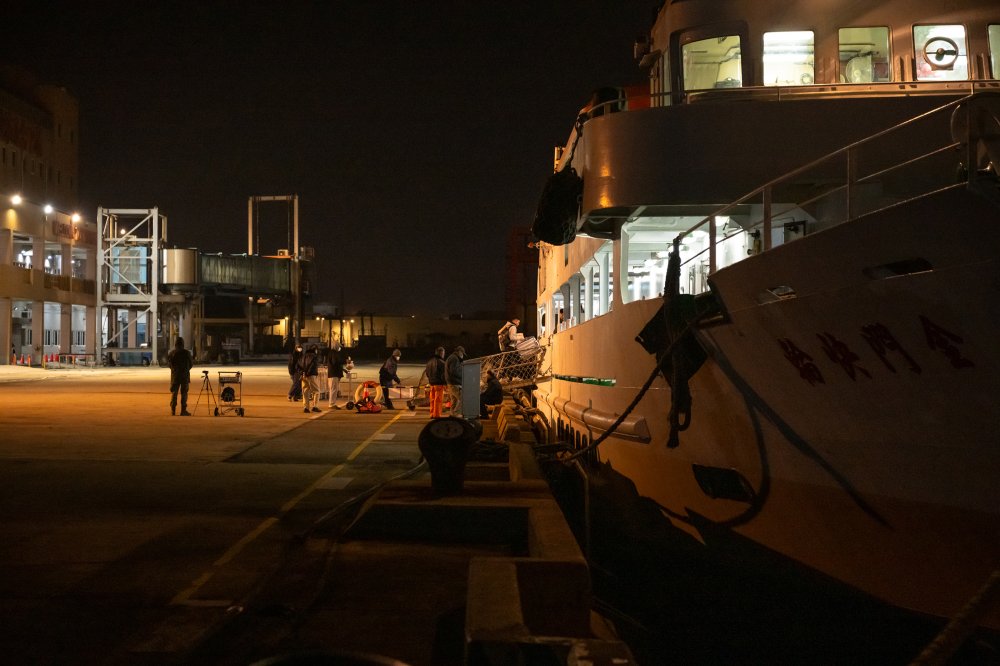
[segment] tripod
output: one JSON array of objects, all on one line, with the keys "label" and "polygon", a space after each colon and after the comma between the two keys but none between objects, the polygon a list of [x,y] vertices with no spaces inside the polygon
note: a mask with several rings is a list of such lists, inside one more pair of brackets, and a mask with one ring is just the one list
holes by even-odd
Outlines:
[{"label": "tripod", "polygon": [[201,389],[194,408],[192,409],[192,413],[196,412],[199,403],[203,396],[207,395],[206,406],[208,409],[210,404],[214,404],[214,414],[218,416],[219,409],[214,390],[211,384],[209,376],[209,371],[206,370],[201,372],[203,377]]}]

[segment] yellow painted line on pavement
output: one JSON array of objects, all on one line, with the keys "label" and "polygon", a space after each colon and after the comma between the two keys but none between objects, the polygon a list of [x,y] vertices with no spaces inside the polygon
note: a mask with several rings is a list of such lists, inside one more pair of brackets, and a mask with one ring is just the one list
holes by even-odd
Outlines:
[{"label": "yellow painted line on pavement", "polygon": [[[267,518],[232,546],[219,558],[213,563],[212,568],[195,579],[190,586],[176,595],[171,601],[170,605],[228,605],[229,601],[219,600],[195,600],[191,599],[214,575],[220,568],[228,563],[259,536],[279,521],[281,517],[288,513],[300,502],[307,497],[325,482],[343,470],[346,465],[342,463],[335,466],[311,484],[298,495],[281,506],[278,516]],[[404,414],[400,412],[357,446],[347,457],[347,462],[354,461],[376,437],[396,422]]]}]

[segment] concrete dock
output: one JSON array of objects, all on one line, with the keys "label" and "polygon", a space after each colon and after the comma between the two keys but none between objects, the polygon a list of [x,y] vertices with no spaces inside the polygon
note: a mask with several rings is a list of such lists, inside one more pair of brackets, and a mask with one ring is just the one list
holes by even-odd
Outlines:
[{"label": "concrete dock", "polygon": [[[20,663],[200,664],[307,663],[494,664],[634,663],[609,624],[592,612],[588,567],[533,457],[530,432],[510,403],[497,410],[473,448],[461,494],[436,494],[416,444],[429,419],[426,408],[362,415],[338,409],[307,414],[285,397],[289,380],[283,366],[195,367],[193,379],[205,368],[215,384],[217,372],[243,372],[241,403],[245,415],[214,415],[200,403],[193,418],[170,417],[167,402],[168,371],[156,367],[58,371],[6,367],[0,371],[2,403],[0,465],[8,482],[0,495],[6,545],[0,551],[0,649]],[[421,366],[403,366],[403,384],[417,381]],[[198,398],[199,381],[192,385],[189,410]],[[376,369],[360,366],[362,380]]]}]

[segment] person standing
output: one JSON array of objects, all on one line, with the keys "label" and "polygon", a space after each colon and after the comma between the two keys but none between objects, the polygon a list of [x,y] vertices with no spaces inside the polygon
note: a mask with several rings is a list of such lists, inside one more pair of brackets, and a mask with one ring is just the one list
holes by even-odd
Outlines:
[{"label": "person standing", "polygon": [[335,342],[328,350],[326,360],[327,369],[328,399],[328,407],[335,409],[342,409],[337,403],[337,399],[339,394],[339,384],[344,375],[344,364],[340,356],[341,346],[339,342]]},{"label": "person standing", "polygon": [[437,347],[434,355],[427,363],[425,371],[429,385],[429,392],[430,414],[431,418],[438,418],[442,417],[443,398],[446,385],[445,347]]},{"label": "person standing", "polygon": [[297,401],[301,399],[302,392],[301,380],[300,361],[303,354],[303,350],[300,343],[296,342],[292,351],[289,357],[288,366],[288,372],[291,380],[291,384],[288,393],[288,401]]},{"label": "person standing", "polygon": [[396,384],[401,384],[398,374],[398,363],[401,357],[401,351],[395,348],[392,353],[379,370],[379,382],[382,388],[383,394],[383,401],[385,409],[390,410],[395,409],[392,402],[389,394],[389,390],[395,381]]},{"label": "person standing", "polygon": [[184,348],[184,341],[182,337],[178,337],[172,350],[168,353],[167,358],[171,373],[171,382],[170,387],[171,397],[170,406],[172,415],[176,415],[177,397],[180,390],[181,402],[181,416],[188,416],[192,415],[187,411],[187,404],[190,381],[190,371],[193,366],[192,354]]},{"label": "person standing", "polygon": [[524,335],[517,330],[520,325],[520,319],[515,317],[508,321],[498,332],[498,338],[501,352],[515,350],[518,342],[524,339]]},{"label": "person standing", "polygon": [[304,413],[322,411],[317,407],[319,396],[318,371],[318,347],[312,344],[300,359],[299,364],[301,375],[304,409]]},{"label": "person standing", "polygon": [[461,416],[462,370],[462,363],[465,353],[464,347],[458,345],[453,352],[446,360],[446,380],[451,402],[449,412],[451,416]]},{"label": "person standing", "polygon": [[520,319],[515,317],[511,321],[511,325],[508,331],[508,348],[512,350],[516,349],[518,342],[524,340],[524,334],[518,331],[518,327],[520,326]]}]

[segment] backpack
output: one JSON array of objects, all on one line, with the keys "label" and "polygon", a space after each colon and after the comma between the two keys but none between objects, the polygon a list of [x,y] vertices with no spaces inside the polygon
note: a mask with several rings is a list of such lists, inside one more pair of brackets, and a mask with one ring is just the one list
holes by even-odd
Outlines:
[{"label": "backpack", "polygon": [[508,321],[502,328],[498,330],[498,343],[501,351],[503,351],[507,348],[508,340],[508,332],[513,323]]}]

